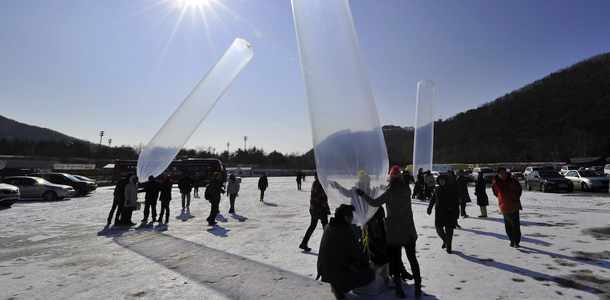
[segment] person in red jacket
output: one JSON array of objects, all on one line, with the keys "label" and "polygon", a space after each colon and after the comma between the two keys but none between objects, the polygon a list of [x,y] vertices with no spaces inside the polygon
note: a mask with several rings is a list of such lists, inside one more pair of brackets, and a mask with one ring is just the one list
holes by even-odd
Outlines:
[{"label": "person in red jacket", "polygon": [[520,182],[507,173],[506,168],[500,167],[492,180],[493,185],[492,188],[493,193],[498,199],[500,210],[503,215],[506,232],[510,240],[510,246],[518,249],[521,237],[519,211],[522,210],[520,199],[522,192]]}]

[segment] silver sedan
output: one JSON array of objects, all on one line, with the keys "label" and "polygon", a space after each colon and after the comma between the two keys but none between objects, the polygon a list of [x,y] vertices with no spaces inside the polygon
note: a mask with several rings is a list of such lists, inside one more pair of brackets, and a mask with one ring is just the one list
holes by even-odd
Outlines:
[{"label": "silver sedan", "polygon": [[574,183],[574,187],[581,189],[584,191],[595,190],[608,190],[609,186],[610,179],[594,171],[586,170],[579,171],[577,170],[572,170],[565,173],[565,178],[570,180]]},{"label": "silver sedan", "polygon": [[21,199],[26,198],[42,198],[46,200],[50,200],[61,199],[75,195],[75,190],[70,186],[54,184],[38,177],[26,176],[10,176],[3,178],[1,182],[13,185],[19,188]]}]

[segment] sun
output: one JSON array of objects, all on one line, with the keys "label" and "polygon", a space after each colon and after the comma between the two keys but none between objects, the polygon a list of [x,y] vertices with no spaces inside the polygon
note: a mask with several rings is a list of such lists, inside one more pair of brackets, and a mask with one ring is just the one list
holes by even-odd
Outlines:
[{"label": "sun", "polygon": [[204,6],[208,7],[210,6],[210,2],[216,2],[213,0],[178,0],[177,7],[180,9],[184,9],[186,10],[190,8],[197,8],[199,9],[204,7]]}]

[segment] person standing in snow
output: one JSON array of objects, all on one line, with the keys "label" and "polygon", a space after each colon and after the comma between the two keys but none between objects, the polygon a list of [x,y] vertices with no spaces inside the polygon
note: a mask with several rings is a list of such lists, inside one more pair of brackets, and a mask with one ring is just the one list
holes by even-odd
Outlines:
[{"label": "person standing in snow", "polygon": [[300,192],[301,188],[301,182],[303,177],[303,173],[299,170],[296,175],[297,188]]},{"label": "person standing in snow", "polygon": [[233,173],[231,173],[229,177],[229,181],[227,185],[227,195],[229,198],[230,202],[230,206],[229,213],[235,213],[234,204],[240,188],[240,184]]},{"label": "person standing in snow", "polygon": [[262,173],[260,177],[258,183],[258,188],[261,192],[260,193],[260,202],[263,202],[264,200],[264,193],[268,186],[268,182],[266,173]]},{"label": "person standing in snow", "polygon": [[404,248],[412,270],[415,281],[415,296],[421,296],[421,278],[420,269],[416,255],[416,246],[417,234],[413,218],[411,199],[411,190],[407,182],[404,181],[403,176],[398,166],[393,166],[390,172],[390,182],[388,187],[382,195],[374,199],[369,196],[363,191],[359,189],[355,192],[360,196],[371,206],[376,207],[386,204],[387,211],[386,226],[386,241],[390,244],[391,268],[390,272],[392,273],[394,279],[396,295],[400,298],[407,297],[402,289],[401,272],[401,267],[395,262],[402,261],[401,256],[402,249]]},{"label": "person standing in snow", "polygon": [[487,210],[486,208],[489,204],[488,197],[486,193],[486,184],[483,175],[485,173],[479,172],[481,173],[478,173],[477,181],[475,185],[475,194],[477,197],[477,205],[480,207],[481,215],[477,216],[480,218],[486,218],[487,216]]},{"label": "person standing in snow", "polygon": [[158,222],[161,223],[165,212],[165,223],[168,223],[170,212],[169,205],[172,198],[171,193],[173,184],[172,179],[170,175],[166,175],[166,176],[161,184],[160,193],[160,197],[161,207],[159,215]]},{"label": "person standing in snow", "polygon": [[457,221],[459,217],[459,194],[457,190],[449,181],[447,175],[440,175],[437,179],[439,186],[435,188],[434,193],[427,210],[428,215],[432,214],[432,210],[435,206],[435,225],[437,233],[443,242],[442,247],[444,249],[450,254],[452,253],[452,246],[453,232],[457,225]]},{"label": "person standing in snow", "polygon": [[332,292],[336,299],[346,299],[345,294],[358,287],[367,285],[375,279],[375,273],[371,266],[373,263],[369,261],[360,248],[351,228],[351,224],[353,219],[354,206],[343,204],[335,210],[334,218],[331,218],[330,223],[325,227],[321,241],[317,263],[318,276],[324,282],[330,283]]},{"label": "person standing in snow", "polygon": [[310,224],[300,245],[299,244],[299,248],[309,252],[312,248],[308,247],[308,242],[318,223],[318,219],[320,221],[323,229],[328,223],[328,219],[327,215],[330,215],[330,210],[328,204],[328,199],[326,194],[324,190],[317,177],[317,171],[314,175],[314,182],[312,183],[310,197],[310,203],[309,210],[311,219]]},{"label": "person standing in snow", "polygon": [[121,225],[121,216],[124,206],[125,199],[124,194],[125,186],[129,183],[129,179],[135,174],[128,172],[125,177],[118,180],[113,193],[113,205],[110,212],[108,216],[107,225],[111,224],[111,220],[113,215],[116,209],[115,225]]},{"label": "person standing in snow", "polygon": [[436,185],[435,183],[435,179],[430,170],[427,170],[424,176],[425,184],[425,197],[426,199],[430,199],[434,190]]},{"label": "person standing in snow", "polygon": [[182,205],[182,209],[189,208],[190,206],[190,199],[191,201],[190,193],[192,189],[194,186],[194,181],[190,176],[188,172],[184,172],[183,177],[179,180],[178,185],[178,187],[181,193]]},{"label": "person standing in snow", "polygon": [[130,178],[130,182],[125,187],[124,195],[125,199],[125,202],[122,215],[122,223],[125,225],[136,225],[131,221],[133,211],[136,205],[137,200],[138,184],[138,177],[134,175]]},{"label": "person standing in snow", "polygon": [[458,189],[460,196],[460,203],[461,215],[464,219],[465,218],[469,217],[466,212],[466,204],[472,201],[471,200],[471,199],[468,192],[468,186],[465,177],[465,173],[463,169],[458,172],[458,176],[456,180],[456,185]]},{"label": "person standing in snow", "polygon": [[156,222],[157,213],[156,208],[161,186],[161,183],[156,180],[154,176],[150,175],[148,178],[148,182],[144,184],[145,200],[145,205],[144,214],[142,222],[146,223],[151,210],[152,210],[152,222]]},{"label": "person standing in snow", "polygon": [[225,193],[221,174],[216,171],[210,179],[205,193],[210,195],[209,203],[211,203],[211,207],[210,214],[207,219],[208,225],[212,226],[217,224],[216,217],[219,211],[219,205],[221,198],[221,193],[223,194]]},{"label": "person standing in snow", "polygon": [[199,193],[199,187],[201,187],[201,179],[202,179],[199,172],[196,172],[193,179],[194,184],[193,187],[194,194],[193,197],[198,198],[199,198],[198,191]]},{"label": "person standing in snow", "polygon": [[510,247],[520,248],[519,247],[521,237],[519,211],[523,209],[522,208],[520,197],[522,193],[522,188],[520,182],[507,173],[506,168],[499,167],[497,173],[492,179],[492,189],[493,193],[498,199],[500,211],[503,215],[506,232],[510,240]]}]

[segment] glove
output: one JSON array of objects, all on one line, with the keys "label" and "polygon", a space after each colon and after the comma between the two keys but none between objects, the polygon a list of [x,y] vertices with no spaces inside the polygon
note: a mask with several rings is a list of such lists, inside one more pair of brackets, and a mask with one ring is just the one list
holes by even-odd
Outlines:
[{"label": "glove", "polygon": [[364,192],[362,190],[358,189],[357,188],[356,193],[359,197],[360,196],[364,195]]}]

